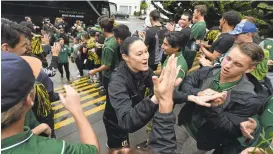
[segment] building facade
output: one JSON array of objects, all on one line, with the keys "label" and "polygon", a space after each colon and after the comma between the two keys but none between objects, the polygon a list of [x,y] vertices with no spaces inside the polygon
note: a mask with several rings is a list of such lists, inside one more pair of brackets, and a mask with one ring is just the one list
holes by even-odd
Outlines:
[{"label": "building facade", "polygon": [[134,12],[140,11],[140,4],[141,0],[109,0],[109,1],[117,4],[117,11],[129,14],[130,15],[134,15]]}]

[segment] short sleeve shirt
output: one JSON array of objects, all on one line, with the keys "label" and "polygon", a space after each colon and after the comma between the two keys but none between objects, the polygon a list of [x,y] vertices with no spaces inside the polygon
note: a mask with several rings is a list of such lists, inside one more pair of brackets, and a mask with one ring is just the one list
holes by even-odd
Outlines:
[{"label": "short sleeve shirt", "polygon": [[210,51],[212,54],[215,50],[216,51],[221,54],[223,54],[227,52],[232,46],[234,43],[234,38],[231,34],[227,33],[223,33],[219,35],[217,39],[217,40],[214,41],[210,49]]},{"label": "short sleeve shirt", "polygon": [[196,22],[191,28],[191,38],[195,40],[203,40],[206,32],[206,22],[204,21],[199,21],[201,22]]},{"label": "short sleeve shirt", "polygon": [[114,37],[109,37],[111,38],[107,38],[105,41],[102,53],[101,64],[110,67],[110,69],[102,71],[103,76],[107,78],[109,78],[112,72],[117,66],[119,62],[118,59],[117,51],[118,45],[116,42]]},{"label": "short sleeve shirt", "polygon": [[[182,78],[183,80],[186,75],[188,71],[188,67],[185,59],[181,52],[180,52],[176,54],[176,57],[178,57],[177,62],[177,67],[180,66],[180,68],[177,78]],[[168,59],[169,59],[169,55],[164,62],[163,64],[163,68],[166,67]]]},{"label": "short sleeve shirt", "polygon": [[1,153],[4,154],[88,154],[97,154],[98,152],[97,148],[96,147],[92,145],[82,144],[71,144],[66,142],[62,140],[50,139],[50,138],[38,136],[33,134],[29,127],[24,127],[24,132],[5,139],[1,140]]}]

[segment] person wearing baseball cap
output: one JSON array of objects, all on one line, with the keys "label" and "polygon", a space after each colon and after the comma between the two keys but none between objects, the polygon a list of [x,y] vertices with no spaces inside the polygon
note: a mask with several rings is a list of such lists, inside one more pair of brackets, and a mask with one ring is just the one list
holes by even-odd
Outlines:
[{"label": "person wearing baseball cap", "polygon": [[20,57],[12,53],[1,52],[1,72],[5,72],[1,76],[1,87],[2,85],[1,95],[1,153],[5,154],[8,153],[18,154],[25,153],[35,153],[39,152],[40,154],[47,153],[98,153],[99,147],[97,139],[93,130],[85,116],[80,105],[80,98],[77,92],[71,86],[65,86],[67,96],[65,97],[60,93],[61,102],[67,110],[71,112],[78,126],[81,140],[83,144],[71,144],[64,141],[37,136],[31,131],[29,127],[24,126],[26,112],[29,112],[34,104],[35,95],[36,91],[34,86],[35,80],[41,70],[41,62],[33,57]]},{"label": "person wearing baseball cap", "polygon": [[[242,20],[239,24],[237,24],[233,31],[229,33],[235,36],[235,43],[238,44],[250,42],[254,42],[253,38],[254,38],[256,31],[257,33],[257,28],[255,24],[249,21]],[[264,80],[268,71],[268,67],[267,62],[269,59],[269,53],[267,50],[263,50],[264,52],[264,57],[263,61],[256,66],[255,70],[254,70],[250,73],[253,75],[260,81]]]},{"label": "person wearing baseball cap", "polygon": [[235,41],[236,43],[249,42],[253,42],[253,37],[254,33],[258,32],[257,31],[257,28],[255,24],[251,22],[247,21],[242,21],[238,24],[237,24],[233,31],[230,32],[231,35],[235,35]]}]

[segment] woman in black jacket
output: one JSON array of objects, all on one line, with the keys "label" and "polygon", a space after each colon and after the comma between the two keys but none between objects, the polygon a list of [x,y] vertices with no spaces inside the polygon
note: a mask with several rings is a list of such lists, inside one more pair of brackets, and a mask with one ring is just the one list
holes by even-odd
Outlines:
[{"label": "woman in black jacket", "polygon": [[152,78],[153,72],[149,69],[148,64],[149,52],[148,54],[147,48],[143,41],[136,37],[128,37],[124,42],[120,50],[123,60],[120,64],[114,71],[111,75],[108,90],[106,106],[103,119],[105,126],[108,139],[107,143],[109,148],[116,148],[129,147],[129,139],[128,133],[132,133],[136,131],[146,125],[153,117],[155,113],[158,108],[158,104],[155,96],[153,96],[153,85]]}]

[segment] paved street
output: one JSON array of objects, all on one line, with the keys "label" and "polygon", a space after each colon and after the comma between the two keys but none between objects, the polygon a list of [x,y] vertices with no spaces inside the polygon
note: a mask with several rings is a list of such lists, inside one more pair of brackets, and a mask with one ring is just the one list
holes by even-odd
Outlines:
[{"label": "paved street", "polygon": [[[107,139],[104,126],[102,119],[103,112],[105,107],[105,96],[100,96],[98,93],[99,89],[94,88],[94,84],[88,84],[88,78],[84,77],[80,79],[77,79],[77,69],[75,63],[70,62],[69,66],[71,75],[72,83],[70,83],[79,93],[81,97],[81,103],[87,117],[89,121],[94,129],[99,140],[100,145],[101,149],[101,153],[103,154],[107,153],[107,149],[105,145]],[[55,112],[55,117],[54,115],[56,134],[57,138],[62,139],[75,143],[80,143],[80,138],[73,117],[67,112],[59,102],[53,102],[53,108]],[[143,27],[144,21],[133,17],[127,20],[121,19],[116,19],[117,23],[124,24],[128,25],[132,34],[136,30],[142,31]],[[144,128],[130,135],[130,142],[132,147],[139,143],[144,141],[147,136],[145,132],[145,126]],[[55,91],[58,92],[64,93],[64,89],[61,86],[65,84],[69,84],[66,79],[65,74],[62,80],[58,72],[57,75],[54,77],[52,79],[54,83]],[[186,154],[190,153],[195,146],[191,140],[186,143]],[[181,108],[181,105],[177,105],[175,108],[175,113],[179,112]],[[87,76],[88,71],[84,72]]]}]

